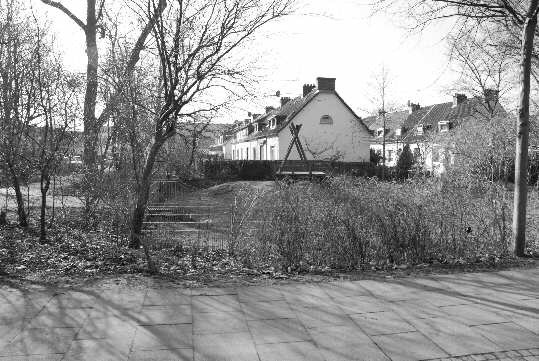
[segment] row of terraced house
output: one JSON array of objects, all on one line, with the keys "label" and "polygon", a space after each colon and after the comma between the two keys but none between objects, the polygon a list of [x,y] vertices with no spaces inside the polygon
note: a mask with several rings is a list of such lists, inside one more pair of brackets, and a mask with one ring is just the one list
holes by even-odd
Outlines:
[{"label": "row of terraced house", "polygon": [[[267,107],[264,114],[250,114],[249,118],[242,121],[237,121],[228,129],[220,134],[215,144],[210,149],[211,154],[230,160],[282,160],[285,156],[292,139],[292,134],[289,128],[289,124],[302,125],[298,136],[309,160],[329,160],[349,162],[369,162],[371,151],[381,155],[385,143],[386,166],[395,166],[398,158],[405,144],[409,144],[415,158],[421,161],[426,171],[443,172],[445,162],[453,160],[444,158],[445,152],[432,146],[430,141],[434,135],[447,132],[453,127],[465,124],[468,120],[489,114],[505,112],[498,102],[498,92],[491,90],[486,91],[484,97],[468,97],[462,94],[455,94],[450,102],[421,107],[419,104],[409,103],[407,109],[364,118],[359,117],[336,91],[334,78],[323,78],[319,77],[316,84],[307,84],[303,86],[302,95],[295,98],[281,97],[279,108]],[[297,149],[293,147],[288,159],[295,160],[300,159]]]}]

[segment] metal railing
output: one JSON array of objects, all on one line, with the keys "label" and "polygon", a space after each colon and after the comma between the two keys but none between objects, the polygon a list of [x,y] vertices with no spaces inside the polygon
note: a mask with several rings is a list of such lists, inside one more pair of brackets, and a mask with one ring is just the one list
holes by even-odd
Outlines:
[{"label": "metal railing", "polygon": [[192,197],[196,192],[196,188],[177,180],[157,180],[152,184],[144,224],[143,233],[153,249],[174,246],[220,249],[227,249],[229,234],[228,229],[229,217],[226,210],[221,206],[200,198]]}]

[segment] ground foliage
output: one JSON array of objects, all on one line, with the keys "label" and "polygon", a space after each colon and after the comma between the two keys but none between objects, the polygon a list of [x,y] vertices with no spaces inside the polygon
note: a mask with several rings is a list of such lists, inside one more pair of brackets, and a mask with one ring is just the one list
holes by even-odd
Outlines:
[{"label": "ground foliage", "polygon": [[391,278],[466,271],[479,271],[505,269],[513,267],[533,267],[538,264],[533,260],[517,260],[510,256],[504,257],[480,257],[466,263],[455,261],[425,263],[412,265],[381,264],[367,269],[345,272],[328,268],[319,268],[299,267],[292,269],[283,269],[272,266],[267,262],[247,267],[242,257],[232,256],[224,250],[199,249],[195,251],[178,247],[163,248],[153,254],[154,258],[159,261],[159,275],[149,275],[142,250],[133,250],[126,247],[128,241],[127,237],[119,238],[110,232],[100,231],[88,232],[60,229],[51,230],[52,241],[47,244],[40,244],[38,235],[16,227],[3,227],[0,231],[0,278],[22,281],[29,280],[68,286],[109,282],[120,284],[141,285],[158,282],[175,283],[187,287],[265,284],[296,282],[318,282],[339,279],[353,280],[379,278]]},{"label": "ground foliage", "polygon": [[[252,217],[265,220],[254,238],[247,233],[242,237],[237,237],[234,252],[244,258],[247,264],[267,264],[285,270],[316,271],[330,269],[343,271],[387,269],[393,267],[409,267],[420,264],[466,265],[473,264],[495,264],[513,259],[510,248],[512,196],[510,191],[499,184],[448,176],[443,178],[416,178],[403,182],[382,182],[375,179],[348,177],[333,178],[321,184],[306,182],[296,182],[281,185],[277,190],[258,198],[262,211],[248,209]],[[537,225],[530,219],[529,230],[528,253],[536,254],[538,250]],[[530,203],[534,207],[536,200]]]},{"label": "ground foliage", "polygon": [[[255,191],[246,187],[234,195],[236,206],[233,210],[239,218],[245,216],[266,219],[255,238],[239,227],[234,230],[235,237],[226,250],[214,250],[202,247],[191,248],[174,245],[152,246],[152,255],[159,267],[159,277],[194,284],[235,283],[262,283],[280,280],[323,280],[329,278],[393,277],[403,275],[464,270],[495,269],[532,264],[533,261],[515,259],[507,249],[511,216],[502,212],[511,210],[510,191],[491,185],[480,184],[461,187],[453,180],[413,179],[403,183],[381,182],[373,179],[339,178],[323,184],[303,182],[261,187]],[[76,279],[96,279],[121,275],[147,275],[147,266],[143,251],[128,248],[127,232],[113,223],[102,223],[98,228],[86,229],[75,211],[62,214],[49,231],[49,241],[40,245],[35,219],[27,230],[11,225],[0,227],[0,273],[18,278],[59,282]],[[537,240],[532,241],[536,228],[530,228],[529,252],[537,251]],[[214,196],[229,199],[221,194],[224,184]],[[535,204],[538,198],[532,194],[531,205]]]}]

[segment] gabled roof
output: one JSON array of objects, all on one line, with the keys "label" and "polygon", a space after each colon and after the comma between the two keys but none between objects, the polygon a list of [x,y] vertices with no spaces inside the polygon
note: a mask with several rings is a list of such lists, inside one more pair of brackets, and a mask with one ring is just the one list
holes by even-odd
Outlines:
[{"label": "gabled roof", "polygon": [[[456,106],[451,102],[436,104],[422,107],[410,113],[409,111],[399,111],[386,114],[386,126],[389,130],[385,137],[386,142],[399,141],[404,141],[410,143],[423,142],[430,133],[438,131],[438,123],[445,121],[449,122],[454,126],[458,125],[471,117],[484,117],[488,114],[483,98],[475,97],[466,100]],[[374,116],[365,119],[369,122],[369,128],[374,131],[377,129],[382,128],[383,120],[381,116]],[[496,111],[499,114],[507,114],[502,106],[498,104]],[[423,126],[423,135],[418,135],[416,131],[418,126]],[[397,127],[402,129],[400,137],[395,134]],[[382,142],[382,138],[376,138],[374,142]]]},{"label": "gabled roof", "polygon": [[[263,123],[268,124],[271,119],[276,118],[280,120],[280,123],[273,129],[267,128],[261,131],[256,132],[241,140],[242,142],[277,135],[279,132],[288,127],[289,123],[314,99],[322,92],[315,88],[305,96],[299,96],[290,100],[282,106],[258,117],[253,120],[253,123]],[[364,123],[361,118],[357,116],[353,110],[344,101],[337,92],[332,91],[344,105],[345,105],[358,121],[360,125],[364,127],[366,131],[370,131]],[[323,93],[327,93],[327,91],[322,91]]]},{"label": "gabled roof", "polygon": [[[406,120],[409,114],[409,111],[395,111],[397,112],[387,113],[386,116],[386,129],[389,129],[388,133],[386,133],[386,138],[395,136],[395,130],[402,126]],[[367,125],[369,129],[375,132],[379,129],[383,128],[383,117],[378,115],[379,116],[371,116],[363,119]]]}]

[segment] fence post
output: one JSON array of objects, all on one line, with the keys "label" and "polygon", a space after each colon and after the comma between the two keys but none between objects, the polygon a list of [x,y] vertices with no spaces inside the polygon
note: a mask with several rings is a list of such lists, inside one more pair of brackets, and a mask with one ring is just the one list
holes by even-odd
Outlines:
[{"label": "fence post", "polygon": [[52,213],[50,222],[50,226],[52,226],[53,223],[55,218],[55,205],[56,187],[56,176],[53,176],[53,181],[52,200]]}]

